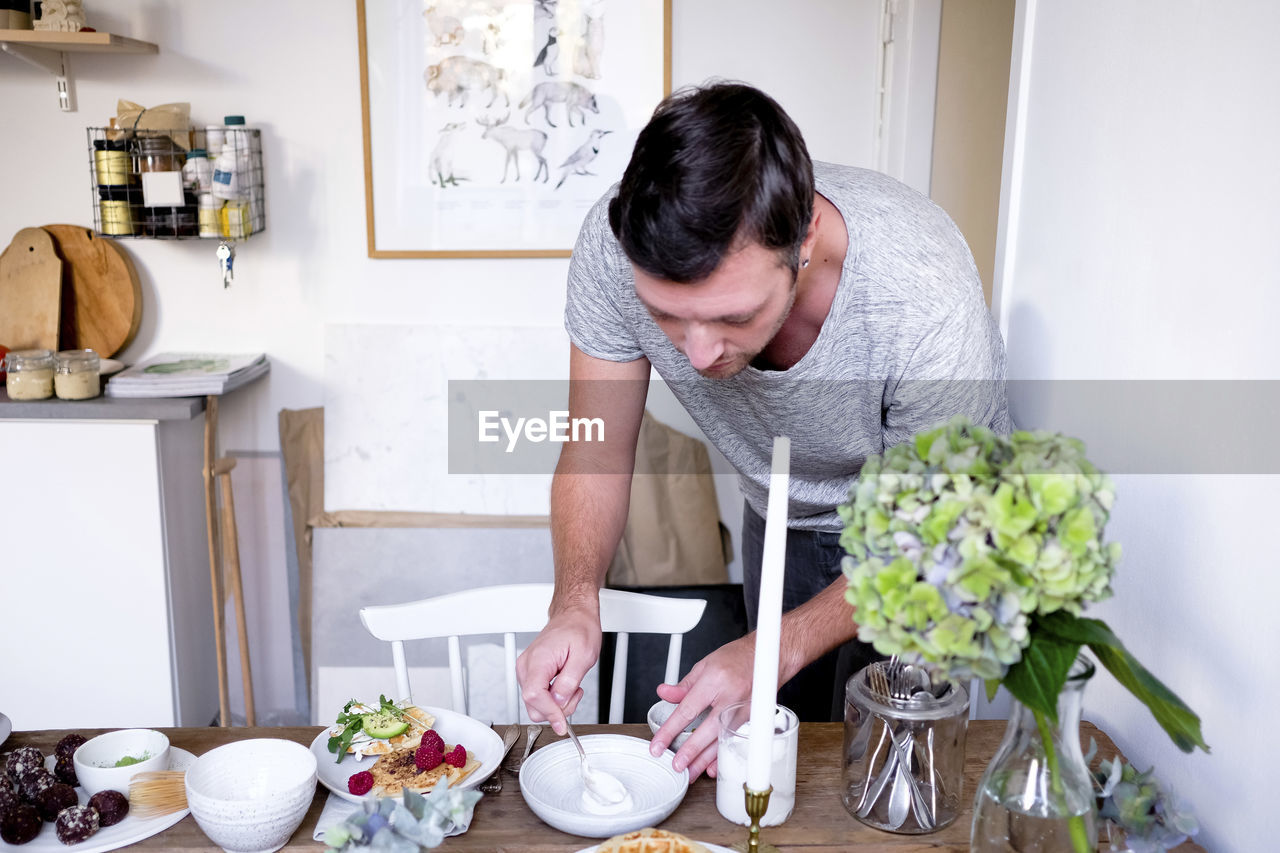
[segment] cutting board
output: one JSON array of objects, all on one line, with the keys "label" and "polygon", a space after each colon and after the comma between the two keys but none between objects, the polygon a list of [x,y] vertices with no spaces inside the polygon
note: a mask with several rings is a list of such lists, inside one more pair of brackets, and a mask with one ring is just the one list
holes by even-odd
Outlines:
[{"label": "cutting board", "polygon": [[98,235],[92,229],[71,225],[46,225],[43,229],[53,237],[58,253],[64,262],[59,347],[64,350],[90,348],[103,358],[109,358],[126,347],[136,335],[141,320],[142,298],[137,272],[131,261],[115,240]]},{"label": "cutting board", "polygon": [[0,256],[0,343],[12,350],[35,348],[58,350],[60,295],[62,283],[62,262],[56,252],[53,238],[41,228],[25,228],[18,232],[9,246]]}]

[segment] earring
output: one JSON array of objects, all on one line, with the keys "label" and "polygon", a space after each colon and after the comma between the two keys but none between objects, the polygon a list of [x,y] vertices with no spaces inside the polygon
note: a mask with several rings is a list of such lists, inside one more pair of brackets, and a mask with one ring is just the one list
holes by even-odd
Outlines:
[{"label": "earring", "polygon": [[801,263],[801,268],[806,268],[809,266],[810,260],[809,258],[805,258]]}]

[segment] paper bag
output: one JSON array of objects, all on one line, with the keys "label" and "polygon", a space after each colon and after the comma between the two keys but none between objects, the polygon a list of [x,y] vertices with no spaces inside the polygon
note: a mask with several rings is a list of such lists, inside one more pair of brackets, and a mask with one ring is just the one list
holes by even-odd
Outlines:
[{"label": "paper bag", "polygon": [[168,135],[181,150],[187,151],[191,148],[190,103],[170,103],[148,108],[121,98],[118,102],[116,121],[117,129],[114,135],[108,134],[111,139],[125,138],[140,135]]}]

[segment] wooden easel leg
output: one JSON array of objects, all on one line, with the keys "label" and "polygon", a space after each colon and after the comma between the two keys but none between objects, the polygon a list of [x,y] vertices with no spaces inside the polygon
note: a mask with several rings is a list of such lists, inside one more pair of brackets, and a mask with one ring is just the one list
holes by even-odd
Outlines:
[{"label": "wooden easel leg", "polygon": [[235,466],[235,459],[225,458],[216,462],[214,470],[219,482],[221,498],[222,534],[223,555],[226,567],[226,576],[236,616],[240,659],[246,718],[246,724],[251,727],[256,725],[255,701],[252,683],[245,603],[238,549],[238,539],[231,479],[231,471]]},{"label": "wooden easel leg", "polygon": [[216,455],[216,439],[218,404],[218,396],[208,395],[206,399],[204,431],[203,475],[205,491],[206,529],[207,533],[217,667],[219,702],[219,725],[224,727],[231,726],[226,660],[224,604],[220,567],[218,527],[216,513],[217,504],[214,480],[214,466]]}]

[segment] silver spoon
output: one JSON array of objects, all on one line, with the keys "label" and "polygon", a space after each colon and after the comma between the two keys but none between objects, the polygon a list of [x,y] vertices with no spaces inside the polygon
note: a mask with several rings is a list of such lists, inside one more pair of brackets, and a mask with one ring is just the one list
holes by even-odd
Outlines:
[{"label": "silver spoon", "polygon": [[580,754],[580,767],[585,788],[589,795],[604,805],[615,805],[622,802],[627,796],[626,788],[617,778],[607,772],[591,768],[585,751],[567,719],[565,723],[567,733]]}]

